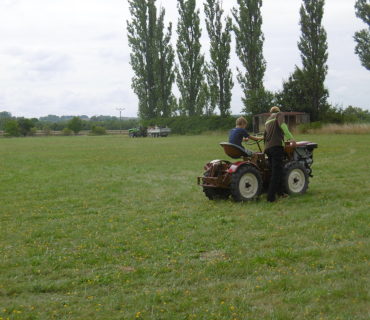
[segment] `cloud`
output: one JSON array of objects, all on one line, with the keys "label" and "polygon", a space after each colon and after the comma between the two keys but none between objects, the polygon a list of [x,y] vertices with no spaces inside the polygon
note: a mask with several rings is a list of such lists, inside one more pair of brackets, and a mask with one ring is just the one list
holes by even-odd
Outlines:
[{"label": "cloud", "polygon": [[116,40],[124,37],[122,33],[114,32],[108,32],[110,33],[105,33],[100,35],[96,37],[93,37],[92,40],[103,41],[107,41]]},{"label": "cloud", "polygon": [[8,8],[17,6],[20,2],[20,0],[1,0],[4,2],[0,4],[2,4],[6,7],[8,7]]},{"label": "cloud", "polygon": [[105,61],[106,62],[121,63],[130,61],[129,60],[129,54],[123,50],[115,50],[103,48],[99,52],[99,57]]},{"label": "cloud", "polygon": [[60,75],[67,73],[73,69],[73,59],[70,55],[50,50],[29,50],[12,46],[14,47],[9,47],[3,51],[3,53],[13,58],[13,64],[15,69],[17,70],[16,77],[19,81],[25,79],[31,81],[35,81],[39,80],[46,81],[50,80]]}]

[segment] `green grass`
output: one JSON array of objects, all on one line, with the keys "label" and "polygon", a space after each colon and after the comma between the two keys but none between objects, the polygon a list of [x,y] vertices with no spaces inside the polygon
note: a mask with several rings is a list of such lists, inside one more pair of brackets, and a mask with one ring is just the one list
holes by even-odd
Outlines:
[{"label": "green grass", "polygon": [[296,140],[310,140],[320,144],[314,155],[313,175],[307,193],[273,205],[262,200],[246,203],[208,200],[196,182],[206,162],[215,159],[228,159],[218,142],[227,141],[227,135],[203,135],[130,139],[126,136],[0,139],[0,319],[293,319],[370,319],[370,221],[369,174],[370,135],[313,135],[295,136]]}]

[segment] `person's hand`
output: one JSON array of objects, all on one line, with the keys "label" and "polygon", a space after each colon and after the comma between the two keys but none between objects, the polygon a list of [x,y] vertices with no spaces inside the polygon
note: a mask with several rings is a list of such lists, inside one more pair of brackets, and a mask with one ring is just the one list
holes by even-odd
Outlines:
[{"label": "person's hand", "polygon": [[249,141],[249,138],[244,138],[243,140],[244,142]]},{"label": "person's hand", "polygon": [[259,138],[259,140],[263,140],[264,138],[264,136],[263,136]]},{"label": "person's hand", "polygon": [[293,147],[296,147],[297,145],[296,141],[292,138],[291,137],[290,141]]}]

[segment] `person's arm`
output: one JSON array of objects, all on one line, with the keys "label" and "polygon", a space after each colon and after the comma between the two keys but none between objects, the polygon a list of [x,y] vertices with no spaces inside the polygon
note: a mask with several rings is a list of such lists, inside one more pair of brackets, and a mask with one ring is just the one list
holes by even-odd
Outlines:
[{"label": "person's arm", "polygon": [[288,140],[290,140],[292,142],[293,146],[296,146],[296,141],[294,139],[287,126],[284,122],[281,126],[282,129],[284,133]]},{"label": "person's arm", "polygon": [[262,137],[249,136],[248,140],[249,139],[256,141],[259,141],[264,139],[263,135]]}]

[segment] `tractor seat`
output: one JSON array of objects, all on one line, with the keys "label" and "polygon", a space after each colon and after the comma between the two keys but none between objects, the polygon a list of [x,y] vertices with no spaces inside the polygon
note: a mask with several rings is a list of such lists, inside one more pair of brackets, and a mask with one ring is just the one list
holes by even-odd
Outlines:
[{"label": "tractor seat", "polygon": [[244,157],[248,157],[248,155],[245,150],[245,149],[237,145],[225,142],[220,143],[220,144],[224,149],[225,154],[234,159],[238,159]]}]

